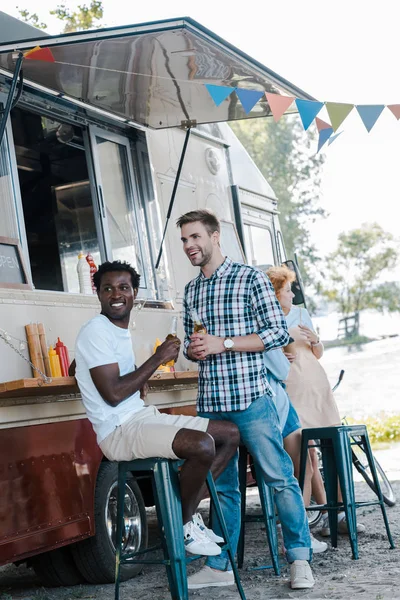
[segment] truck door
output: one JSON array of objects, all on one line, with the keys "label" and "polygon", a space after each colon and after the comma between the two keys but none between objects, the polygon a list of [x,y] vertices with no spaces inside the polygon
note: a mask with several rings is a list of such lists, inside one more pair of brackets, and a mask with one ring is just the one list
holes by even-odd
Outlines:
[{"label": "truck door", "polygon": [[273,225],[273,215],[261,209],[258,209],[242,203],[242,215],[247,262],[253,266],[261,267],[276,264],[277,258],[276,244]]}]

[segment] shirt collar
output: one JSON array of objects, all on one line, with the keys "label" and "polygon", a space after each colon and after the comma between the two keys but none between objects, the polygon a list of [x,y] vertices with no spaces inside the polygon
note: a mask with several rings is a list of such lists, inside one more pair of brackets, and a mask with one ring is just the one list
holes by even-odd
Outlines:
[{"label": "shirt collar", "polygon": [[209,280],[207,281],[217,278],[222,277],[230,270],[233,263],[233,262],[229,257],[225,257],[225,259],[223,263],[217,268],[211,276],[210,278],[206,278],[201,270],[198,278],[200,281]]}]

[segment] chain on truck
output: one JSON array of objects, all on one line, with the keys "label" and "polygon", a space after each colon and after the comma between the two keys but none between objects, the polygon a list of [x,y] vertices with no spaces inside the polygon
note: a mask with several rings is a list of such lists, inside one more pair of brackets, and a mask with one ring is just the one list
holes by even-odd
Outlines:
[{"label": "chain on truck", "polygon": [[[128,260],[141,275],[141,285],[130,323],[138,364],[150,357],[157,337],[165,338],[173,316],[180,316],[184,286],[197,273],[183,254],[174,220],[184,212],[206,206],[221,218],[221,247],[232,259],[262,267],[286,260],[274,192],[225,122],[252,117],[266,117],[271,113],[266,100],[260,101],[248,115],[234,94],[216,106],[204,84],[236,86],[312,99],[307,94],[189,18],[51,37],[0,11],[0,215],[0,564],[27,561],[47,585],[71,585],[81,582],[104,583],[114,581],[117,465],[107,462],[98,447],[73,377],[54,377],[32,360],[24,327],[39,323],[46,343],[53,346],[60,337],[73,360],[74,341],[82,324],[99,312],[96,294],[80,293],[77,266],[79,252],[90,253],[97,265],[106,260]],[[197,376],[194,365],[180,356],[175,373],[157,372],[150,381],[149,402],[170,413],[194,414]],[[135,551],[147,545],[146,507],[153,504],[147,478],[136,480],[131,476],[126,483],[124,544]],[[28,60],[27,52],[39,46],[48,60]],[[125,579],[135,575],[139,566],[123,566]],[[183,335],[180,317],[177,335]]]}]

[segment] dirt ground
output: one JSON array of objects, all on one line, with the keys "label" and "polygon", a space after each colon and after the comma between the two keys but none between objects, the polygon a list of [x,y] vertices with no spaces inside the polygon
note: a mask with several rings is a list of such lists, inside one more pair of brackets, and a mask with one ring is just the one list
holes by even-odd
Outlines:
[{"label": "dirt ground", "polygon": [[[366,532],[359,536],[359,560],[353,561],[347,536],[341,536],[337,550],[330,547],[325,553],[315,555],[312,566],[316,582],[314,590],[292,591],[288,584],[288,569],[282,557],[282,575],[276,578],[271,569],[253,570],[257,566],[270,565],[265,533],[261,523],[249,523],[246,527],[245,563],[241,573],[244,590],[248,600],[299,598],[323,598],[336,599],[352,598],[374,600],[400,598],[400,549],[389,549],[380,509],[376,506],[359,509],[358,517],[366,526]],[[0,568],[0,600],[66,600],[85,599],[108,600],[114,598],[114,585],[94,586],[90,585],[67,588],[44,589],[32,570],[22,565],[18,567],[10,565]],[[146,566],[142,574],[132,580],[121,585],[121,600],[170,600],[165,572],[163,566]],[[212,588],[190,592],[190,598],[213,600],[237,600],[239,596],[234,587],[224,588]],[[388,509],[388,515],[395,543],[400,544],[400,480],[393,483],[399,502],[395,507]],[[248,510],[255,514],[260,510],[258,493],[252,488],[248,493]],[[374,497],[365,483],[356,483],[357,498],[363,500]],[[192,573],[201,563],[197,563],[189,568]],[[318,538],[318,526],[313,532]],[[204,503],[205,515],[207,507]]]}]

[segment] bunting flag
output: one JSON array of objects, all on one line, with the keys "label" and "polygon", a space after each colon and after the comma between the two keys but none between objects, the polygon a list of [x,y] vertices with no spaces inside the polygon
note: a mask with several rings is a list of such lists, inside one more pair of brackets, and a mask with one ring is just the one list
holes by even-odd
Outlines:
[{"label": "bunting flag", "polygon": [[25,59],[32,60],[37,60],[45,62],[50,62],[54,63],[55,61],[53,54],[49,48],[41,48],[40,46],[36,46],[36,47],[28,51],[24,55]]},{"label": "bunting flag", "polygon": [[283,96],[279,94],[265,92],[266,97],[272,113],[275,122],[278,122],[285,112],[291,105],[296,98],[289,96]]},{"label": "bunting flag", "polygon": [[330,137],[328,141],[328,146],[329,146],[344,132],[342,131],[341,131]]},{"label": "bunting flag", "polygon": [[390,105],[387,105],[387,107],[393,114],[396,118],[398,121],[400,118],[400,104],[394,104]]},{"label": "bunting flag", "polygon": [[299,113],[301,119],[303,124],[304,129],[307,130],[313,121],[324,105],[323,102],[312,101],[299,99],[296,99],[296,103]]},{"label": "bunting flag", "polygon": [[317,152],[318,153],[324,145],[329,139],[333,133],[333,129],[330,125],[328,128],[324,128],[319,131],[318,147]]},{"label": "bunting flag", "polygon": [[332,128],[332,125],[327,122],[324,121],[318,117],[315,118],[317,119],[315,119],[318,132],[321,132],[322,130]]},{"label": "bunting flag", "polygon": [[247,115],[252,109],[255,105],[265,94],[263,91],[250,90],[238,88],[236,88],[236,93],[243,107],[243,108]]},{"label": "bunting flag", "polygon": [[336,131],[350,113],[355,106],[352,104],[336,103],[330,102],[326,102],[325,104],[333,129],[336,133]]},{"label": "bunting flag", "polygon": [[216,106],[219,106],[224,100],[230,96],[230,95],[236,88],[225,86],[219,86],[211,84],[204,84],[207,89]]},{"label": "bunting flag", "polygon": [[356,108],[359,114],[362,121],[368,132],[370,132],[386,105],[356,105]]}]

